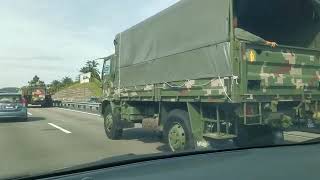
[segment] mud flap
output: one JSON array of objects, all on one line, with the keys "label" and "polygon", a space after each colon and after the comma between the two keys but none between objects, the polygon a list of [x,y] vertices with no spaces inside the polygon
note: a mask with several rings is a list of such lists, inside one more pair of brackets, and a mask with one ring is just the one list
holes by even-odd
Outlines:
[{"label": "mud flap", "polygon": [[209,143],[203,138],[204,124],[201,118],[200,107],[200,103],[187,103],[187,106],[189,115],[190,125],[193,137],[194,137],[196,149],[202,149],[207,148],[209,147]]}]

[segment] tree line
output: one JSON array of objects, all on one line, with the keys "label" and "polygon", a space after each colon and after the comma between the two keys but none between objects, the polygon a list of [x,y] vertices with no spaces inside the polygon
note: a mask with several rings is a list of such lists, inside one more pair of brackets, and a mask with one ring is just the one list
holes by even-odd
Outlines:
[{"label": "tree line", "polygon": [[[80,82],[80,74],[74,81],[71,77],[67,76],[66,76],[61,79],[54,80],[49,84],[45,85],[47,84],[43,83],[45,82],[40,80],[39,76],[35,75],[32,80],[28,82],[28,86],[35,87],[47,86],[49,89],[51,93],[55,93],[61,90],[62,89],[72,86],[72,85]],[[101,81],[100,72],[98,68],[99,64],[97,61],[93,60],[91,61],[87,61],[85,64],[79,71],[82,74],[87,73],[91,73],[91,77],[90,81],[92,81],[94,79]]]},{"label": "tree line", "polygon": [[[49,85],[51,93],[54,93],[60,90],[68,87],[76,83],[79,83],[80,81],[80,75],[74,80],[68,76],[65,77],[60,80],[53,80]],[[79,71],[82,74],[87,73],[91,73],[91,77],[90,81],[92,81],[94,79],[101,81],[100,72],[98,68],[99,64],[97,61],[93,60],[91,61],[87,61],[85,64]]]}]

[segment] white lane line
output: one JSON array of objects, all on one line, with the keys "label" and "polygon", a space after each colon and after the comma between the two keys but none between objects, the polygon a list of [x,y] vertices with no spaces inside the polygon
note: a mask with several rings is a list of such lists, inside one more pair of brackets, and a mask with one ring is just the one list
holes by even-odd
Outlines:
[{"label": "white lane line", "polygon": [[50,125],[62,131],[67,134],[71,134],[71,132],[56,125],[52,123],[47,123]]},{"label": "white lane line", "polygon": [[32,116],[32,113],[28,112],[26,113],[31,116]]},{"label": "white lane line", "polygon": [[59,109],[67,111],[75,112],[85,114],[96,116],[102,117],[100,116],[102,115],[91,113],[80,111],[68,109],[60,108],[56,108]]}]

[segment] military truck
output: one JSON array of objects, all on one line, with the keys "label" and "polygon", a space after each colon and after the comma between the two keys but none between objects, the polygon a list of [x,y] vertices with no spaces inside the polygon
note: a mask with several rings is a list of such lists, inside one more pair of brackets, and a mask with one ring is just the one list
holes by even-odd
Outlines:
[{"label": "military truck", "polygon": [[29,86],[22,88],[22,92],[24,97],[26,100],[28,105],[35,105],[43,107],[51,107],[53,102],[50,94],[46,86],[44,85],[40,86]]},{"label": "military truck", "polygon": [[161,133],[170,150],[177,151],[206,147],[216,144],[210,142],[233,141],[237,146],[260,145],[269,145],[283,141],[283,130],[293,125],[298,121],[307,119],[319,124],[320,113],[318,104],[320,99],[320,40],[319,5],[317,0],[270,0],[266,1],[246,0],[182,0],[173,6],[117,35],[114,41],[115,53],[105,59],[103,70],[103,95],[102,112],[106,135],[112,139],[120,139],[124,128],[130,127],[132,123],[142,123],[143,127],[155,129]]}]

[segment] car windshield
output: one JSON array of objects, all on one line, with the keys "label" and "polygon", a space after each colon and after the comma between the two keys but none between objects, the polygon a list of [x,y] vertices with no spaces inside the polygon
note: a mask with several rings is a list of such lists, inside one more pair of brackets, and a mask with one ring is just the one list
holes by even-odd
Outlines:
[{"label": "car windshield", "polygon": [[21,97],[16,95],[1,95],[0,93],[0,103],[15,103],[20,102]]},{"label": "car windshield", "polygon": [[28,177],[101,164],[130,159],[141,159],[141,155],[154,156],[168,154],[173,155],[221,150],[233,150],[245,148],[282,146],[294,144],[306,144],[320,139],[320,0],[234,0],[117,0],[71,0],[65,1],[9,0],[0,2],[0,158],[0,178]]}]

